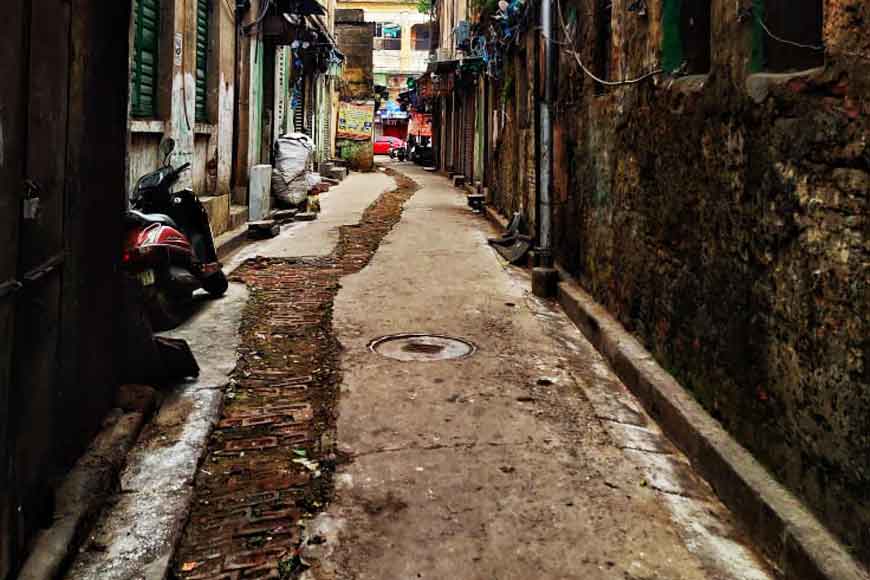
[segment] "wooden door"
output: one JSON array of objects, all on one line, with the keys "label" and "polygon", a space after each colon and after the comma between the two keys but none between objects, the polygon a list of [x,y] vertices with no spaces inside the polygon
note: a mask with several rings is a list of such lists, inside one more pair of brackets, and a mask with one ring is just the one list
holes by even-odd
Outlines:
[{"label": "wooden door", "polygon": [[[52,514],[52,432],[60,323],[60,294],[63,259],[63,224],[67,129],[67,101],[70,34],[70,7],[64,0],[13,0],[0,25],[0,71],[6,81],[0,88],[0,116],[3,152],[0,159],[0,281],[15,292],[5,292],[0,305],[0,331],[3,345],[0,354],[0,455],[3,462],[0,516],[0,577],[14,569],[33,531],[49,521]],[[24,197],[37,198],[26,203]]]},{"label": "wooden door", "polygon": [[13,577],[35,532],[52,521],[54,486],[91,439],[113,401],[118,322],[120,251],[123,213],[129,41],[127,28],[117,23],[128,22],[130,12],[128,3],[99,3],[92,0],[6,0],[0,26],[0,252],[0,579]]},{"label": "wooden door", "polygon": [[15,301],[20,289],[20,283],[17,278],[18,246],[18,225],[20,213],[19,195],[24,166],[24,123],[26,107],[24,85],[26,60],[20,58],[26,49],[24,9],[30,4],[25,0],[9,0],[4,6],[4,15],[0,22],[0,75],[4,79],[0,86],[0,578],[6,578],[11,570],[14,539],[13,519],[15,512],[15,504],[11,472],[10,433],[9,425],[10,415],[11,369],[14,328]]}]

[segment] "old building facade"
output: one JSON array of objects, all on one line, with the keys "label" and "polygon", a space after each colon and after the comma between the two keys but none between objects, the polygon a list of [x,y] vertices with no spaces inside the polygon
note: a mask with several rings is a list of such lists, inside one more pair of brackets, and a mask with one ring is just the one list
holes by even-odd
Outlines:
[{"label": "old building facade", "polygon": [[15,578],[35,535],[53,520],[55,486],[87,446],[113,405],[123,365],[121,348],[125,337],[119,314],[124,309],[120,264],[125,190],[124,159],[127,118],[128,40],[126,27],[116,25],[129,19],[130,6],[122,2],[99,6],[88,1],[13,0],[4,4],[4,16],[0,24],[0,223],[0,578]]},{"label": "old building facade", "polygon": [[437,3],[442,42],[431,70],[440,168],[463,174],[487,193],[488,203],[507,216],[520,211],[540,241],[541,211],[541,99],[548,78],[555,88],[552,109],[551,251],[556,263],[621,320],[730,432],[821,517],[865,561],[870,561],[870,464],[868,344],[870,312],[868,297],[867,193],[870,188],[870,33],[870,7],[859,0],[683,2],[679,0],[553,0],[552,36],[555,48],[549,78],[541,56],[540,4],[518,0],[460,6],[443,0]]},{"label": "old building facade", "polygon": [[164,137],[172,137],[177,143],[173,164],[191,163],[191,171],[184,173],[178,187],[191,187],[206,206],[215,235],[243,224],[248,216],[248,177],[251,166],[271,162],[272,142],[279,133],[302,130],[315,140],[318,162],[334,155],[333,122],[335,102],[334,82],[341,60],[333,41],[335,0],[326,0],[292,8],[285,2],[232,3],[225,0],[133,0],[133,17],[130,24],[131,62],[128,161],[128,185],[131,190],[140,176],[158,167],[162,160],[157,146]]},{"label": "old building facade", "polygon": [[364,21],[374,23],[372,52],[374,86],[377,90],[378,101],[374,119],[374,136],[388,135],[405,139],[408,131],[408,111],[402,111],[399,105],[399,95],[408,89],[408,79],[414,79],[426,70],[431,43],[428,14],[421,13],[416,2],[394,1],[346,0],[339,3],[339,8],[362,10]]},{"label": "old building facade", "polygon": [[130,192],[139,176],[160,166],[159,141],[168,136],[177,142],[172,164],[191,163],[178,186],[192,188],[205,205],[215,235],[247,220],[247,170],[256,163],[269,163],[273,138],[279,131],[302,130],[314,137],[317,162],[332,156],[333,82],[340,72],[341,56],[332,37],[334,1],[299,3],[272,1],[250,3],[225,0],[133,0],[102,5],[80,0],[12,0],[0,27],[0,67],[5,81],[0,87],[0,432],[0,578],[15,578],[39,531],[51,524],[55,513],[55,491],[100,429],[113,426],[118,416],[111,414],[122,382],[129,382],[134,326],[127,315],[135,309],[136,295],[121,273],[124,218]]}]

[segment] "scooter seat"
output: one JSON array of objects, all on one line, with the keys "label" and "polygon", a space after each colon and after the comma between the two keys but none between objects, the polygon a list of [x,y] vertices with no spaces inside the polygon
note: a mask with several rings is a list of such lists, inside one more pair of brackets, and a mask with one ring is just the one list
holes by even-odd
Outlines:
[{"label": "scooter seat", "polygon": [[151,213],[147,214],[136,210],[129,210],[130,217],[137,222],[143,225],[159,224],[171,227],[177,229],[178,226],[171,217],[165,214],[155,213]]}]

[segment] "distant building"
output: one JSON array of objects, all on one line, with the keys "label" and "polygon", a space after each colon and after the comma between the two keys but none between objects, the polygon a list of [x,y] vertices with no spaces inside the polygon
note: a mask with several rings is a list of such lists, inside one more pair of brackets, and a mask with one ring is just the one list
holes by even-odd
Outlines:
[{"label": "distant building", "polygon": [[379,106],[375,115],[374,126],[375,136],[388,135],[406,139],[408,127],[408,113],[400,109],[399,94],[408,89],[408,80],[413,79],[425,72],[428,63],[431,41],[429,15],[419,12],[416,2],[389,0],[339,0],[338,9],[363,9],[366,22],[375,22],[373,54],[373,67],[375,91],[380,95]]},{"label": "distant building", "polygon": [[314,161],[321,162],[335,155],[332,124],[336,102],[334,83],[340,73],[342,55],[334,50],[334,0],[316,0],[292,6],[286,1],[265,4],[269,11],[261,15],[259,2],[237,4],[210,0],[130,0],[130,101],[128,128],[127,185],[130,191],[139,177],[163,163],[157,149],[163,137],[171,137],[178,143],[172,161],[176,166],[189,161],[192,169],[181,176],[178,187],[191,187],[205,205],[215,235],[243,225],[248,217],[248,172],[253,165],[271,162],[272,145],[279,134],[304,131],[315,143]]}]

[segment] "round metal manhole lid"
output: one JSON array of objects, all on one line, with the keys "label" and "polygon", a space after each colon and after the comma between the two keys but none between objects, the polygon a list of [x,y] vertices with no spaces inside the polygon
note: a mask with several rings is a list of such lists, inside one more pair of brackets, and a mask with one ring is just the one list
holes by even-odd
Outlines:
[{"label": "round metal manhole lid", "polygon": [[472,355],[476,350],[475,345],[463,339],[440,335],[417,333],[410,333],[386,336],[376,339],[369,344],[369,349],[382,356],[402,361],[434,361],[463,358]]}]

